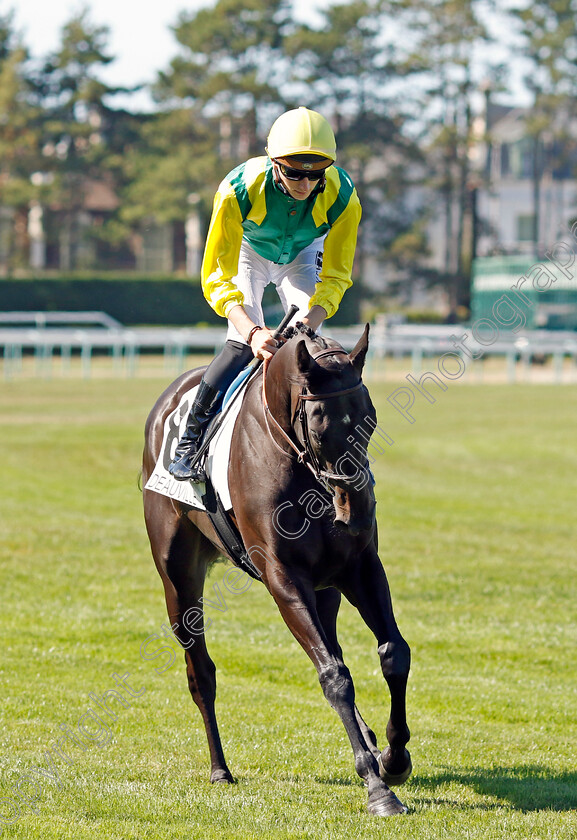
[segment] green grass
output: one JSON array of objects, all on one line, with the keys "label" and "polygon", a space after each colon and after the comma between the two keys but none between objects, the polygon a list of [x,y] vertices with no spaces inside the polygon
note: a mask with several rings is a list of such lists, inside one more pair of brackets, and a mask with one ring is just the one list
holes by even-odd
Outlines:
[{"label": "green grass", "polygon": [[[370,817],[343,727],[325,701],[310,662],[286,629],[265,589],[255,583],[242,594],[226,594],[226,612],[210,608],[209,646],[219,672],[218,712],[226,754],[238,784],[228,787],[209,785],[206,740],[199,715],[188,694],[181,653],[163,675],[155,672],[162,660],[143,661],[139,646],[166,621],[162,591],[146,542],[137,480],[144,418],[164,384],[161,380],[100,380],[3,383],[0,398],[0,539],[1,611],[0,819],[20,818],[0,831],[3,838],[55,840],[191,840],[195,838],[388,838],[514,840],[577,837],[576,707],[577,703],[575,541],[577,389],[571,386],[451,386],[433,405],[417,398],[411,426],[385,400],[395,386],[379,383],[371,388],[381,425],[396,441],[376,462],[381,555],[388,572],[398,621],[414,652],[408,702],[414,775],[399,793],[411,810],[407,816],[389,820]],[[343,605],[339,631],[356,686],[358,705],[383,742],[388,702],[373,638],[349,605]],[[50,767],[46,755],[68,726],[74,732],[97,696],[115,687],[112,674],[130,674],[129,685],[144,692],[117,709],[117,718],[86,751],[68,741],[68,758],[52,758],[60,781],[32,769]],[[207,586],[221,585],[226,566],[215,567]],[[24,798],[12,807],[18,783]]]}]

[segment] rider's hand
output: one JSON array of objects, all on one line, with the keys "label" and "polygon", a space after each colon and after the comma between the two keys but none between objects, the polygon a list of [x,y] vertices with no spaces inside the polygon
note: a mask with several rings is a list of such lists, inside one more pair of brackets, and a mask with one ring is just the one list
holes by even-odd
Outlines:
[{"label": "rider's hand", "polygon": [[271,358],[278,349],[276,340],[273,337],[273,332],[264,326],[254,332],[251,339],[250,346],[253,353],[256,358],[265,360]]}]

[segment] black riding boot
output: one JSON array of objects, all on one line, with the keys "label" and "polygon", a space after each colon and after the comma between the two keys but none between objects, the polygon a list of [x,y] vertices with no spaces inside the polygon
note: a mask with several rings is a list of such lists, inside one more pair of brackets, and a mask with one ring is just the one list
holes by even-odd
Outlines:
[{"label": "black riding boot", "polygon": [[205,427],[218,411],[223,393],[210,385],[202,379],[188,416],[186,429],[176,448],[174,457],[168,469],[170,474],[178,481],[190,480],[194,482],[202,481],[204,477],[203,469],[198,466],[192,466],[192,462],[197,452],[201,436]]}]

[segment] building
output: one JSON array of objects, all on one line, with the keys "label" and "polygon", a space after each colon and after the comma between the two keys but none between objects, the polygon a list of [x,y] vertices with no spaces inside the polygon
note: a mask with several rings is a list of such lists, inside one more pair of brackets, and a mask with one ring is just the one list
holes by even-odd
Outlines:
[{"label": "building", "polygon": [[530,135],[527,128],[530,109],[496,105],[489,103],[487,111],[480,154],[482,185],[478,192],[476,209],[480,228],[476,244],[476,256],[481,257],[499,254],[506,255],[540,255],[568,231],[577,214],[577,125],[574,126],[575,141],[560,142],[562,127],[553,125],[549,131],[543,131],[536,139]]},{"label": "building", "polygon": [[562,134],[560,126],[553,125],[537,137],[531,136],[527,127],[529,109],[488,104],[482,140],[479,144],[482,180],[476,203],[478,237],[471,281],[472,319],[490,318],[495,303],[521,281],[528,329],[577,329],[577,269],[575,258],[577,243],[574,236],[577,207],[577,125],[574,132],[575,142],[568,135],[563,143],[558,139]]}]

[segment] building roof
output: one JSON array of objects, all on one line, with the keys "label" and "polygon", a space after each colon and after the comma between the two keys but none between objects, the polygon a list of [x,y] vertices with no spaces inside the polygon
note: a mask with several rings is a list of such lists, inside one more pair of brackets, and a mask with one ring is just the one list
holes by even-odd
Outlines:
[{"label": "building roof", "polygon": [[111,185],[105,181],[99,181],[91,179],[86,179],[84,183],[84,200],[83,205],[85,210],[96,212],[101,212],[105,211],[112,212],[119,206],[119,199]]}]

